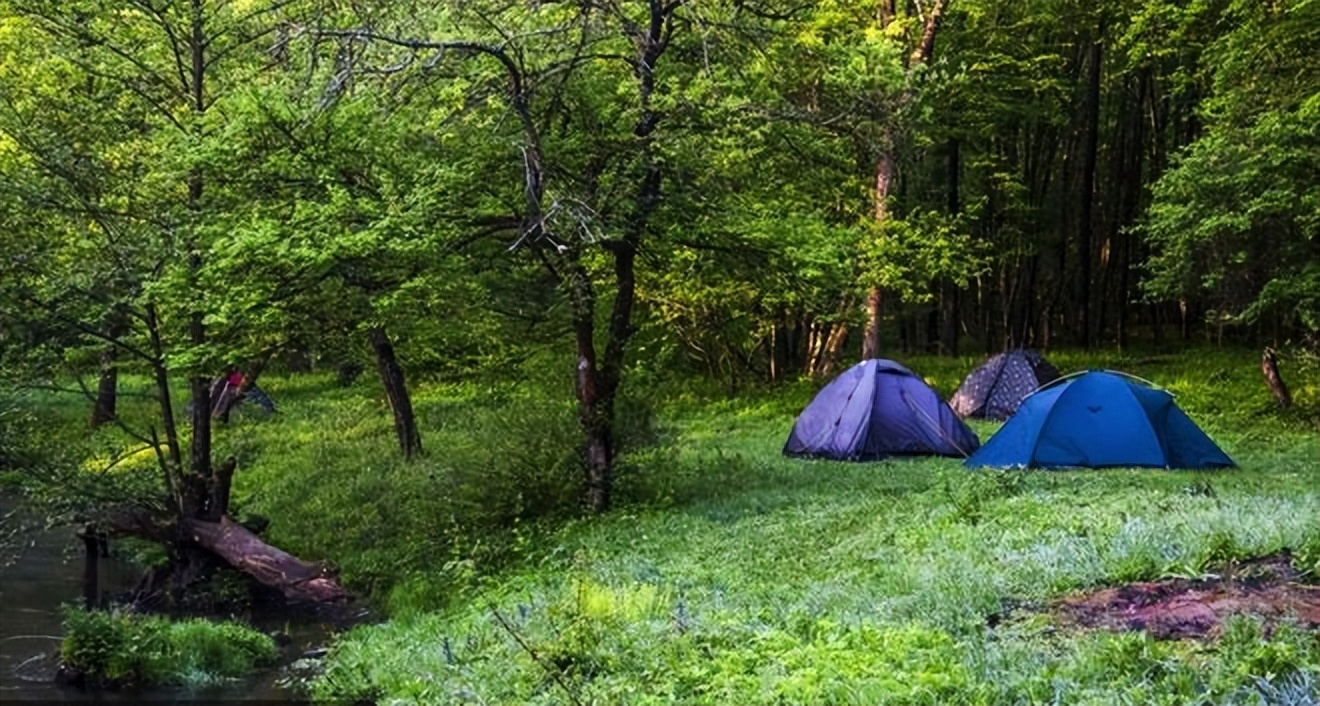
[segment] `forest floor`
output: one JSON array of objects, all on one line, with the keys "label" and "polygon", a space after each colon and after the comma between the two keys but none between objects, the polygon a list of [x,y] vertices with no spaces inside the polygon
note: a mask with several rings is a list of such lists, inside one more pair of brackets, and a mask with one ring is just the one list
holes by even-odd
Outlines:
[{"label": "forest floor", "polygon": [[[859,464],[784,459],[779,452],[794,417],[816,389],[809,383],[728,392],[708,389],[656,397],[646,442],[625,457],[617,510],[601,518],[565,518],[511,527],[497,563],[458,553],[392,583],[383,602],[390,620],[350,631],[338,641],[311,687],[316,698],[405,703],[517,702],[522,703],[1315,703],[1320,663],[1316,581],[1320,559],[1320,441],[1316,433],[1314,382],[1295,374],[1299,411],[1276,412],[1252,352],[1198,351],[1190,354],[1114,357],[1056,354],[1051,358],[1065,371],[1091,367],[1121,368],[1169,388],[1183,407],[1241,466],[1220,472],[1157,471],[967,472],[955,458],[905,459]],[[974,360],[904,359],[947,396]],[[447,436],[429,452],[454,468],[466,453]],[[419,408],[442,404],[423,390]],[[998,426],[976,423],[984,441]]]},{"label": "forest floor", "polygon": [[[273,518],[268,539],[298,555],[335,562],[349,586],[372,603],[380,620],[340,634],[308,688],[315,699],[403,704],[476,703],[1096,704],[1317,703],[1320,657],[1316,596],[1320,562],[1320,379],[1315,369],[1284,366],[1298,406],[1280,413],[1259,375],[1258,351],[1205,349],[1181,353],[1119,356],[1062,352],[1049,356],[1064,372],[1099,367],[1122,369],[1168,388],[1188,414],[1236,460],[1239,469],[1209,472],[1109,469],[1100,471],[968,472],[956,458],[899,459],[859,464],[784,458],[780,452],[793,420],[818,387],[809,382],[739,388],[635,374],[628,387],[648,394],[621,401],[622,436],[631,449],[621,458],[614,511],[597,518],[575,511],[579,482],[570,380],[542,383],[554,364],[529,360],[522,376],[415,385],[414,397],[426,452],[411,464],[398,458],[386,404],[373,379],[340,389],[326,374],[262,378],[281,410],[272,418],[247,410],[216,432],[217,456],[236,455],[235,508]],[[970,358],[902,358],[947,397],[977,360]],[[999,425],[973,423],[983,442]]]}]

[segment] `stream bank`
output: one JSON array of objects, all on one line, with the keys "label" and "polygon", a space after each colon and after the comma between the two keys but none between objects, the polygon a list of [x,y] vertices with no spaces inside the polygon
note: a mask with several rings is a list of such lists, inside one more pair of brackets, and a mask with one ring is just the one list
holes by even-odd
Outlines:
[{"label": "stream bank", "polygon": [[[295,613],[282,606],[257,606],[235,618],[267,633],[288,635],[277,663],[238,680],[208,687],[159,687],[121,691],[81,689],[56,682],[63,605],[82,605],[85,566],[81,543],[71,528],[58,528],[28,535],[21,553],[0,567],[0,702],[93,703],[134,703],[143,702],[184,704],[225,702],[304,703],[300,694],[282,684],[288,666],[308,652],[326,645],[338,627],[333,621]],[[130,590],[142,575],[141,568],[112,555],[97,562],[98,584],[102,601]]]}]

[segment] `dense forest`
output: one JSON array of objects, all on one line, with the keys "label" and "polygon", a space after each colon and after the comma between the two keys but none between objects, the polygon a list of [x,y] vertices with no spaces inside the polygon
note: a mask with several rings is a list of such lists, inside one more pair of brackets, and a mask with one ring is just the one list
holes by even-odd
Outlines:
[{"label": "dense forest", "polygon": [[[1140,370],[1177,370],[1193,409],[1240,433],[1229,452],[1284,475],[1289,523],[1313,508],[1300,469],[1314,432],[1314,380],[1291,378],[1302,399],[1296,411],[1278,370],[1314,372],[1320,337],[1320,6],[1315,0],[815,0],[443,0],[387,3],[323,0],[0,0],[0,483],[52,518],[82,526],[87,543],[129,536],[166,548],[143,586],[190,585],[225,563],[294,601],[426,603],[510,565],[533,543],[519,525],[692,496],[688,481],[720,498],[719,477],[750,484],[762,470],[785,483],[767,503],[797,502],[784,486],[865,498],[871,477],[842,470],[837,486],[814,486],[775,453],[759,467],[706,442],[737,426],[693,401],[691,389],[723,391],[749,420],[728,442],[756,459],[791,394],[823,384],[862,358],[921,359],[946,394],[962,361],[1013,348],[1038,348],[1085,368],[1122,358]],[[1136,563],[1097,539],[1099,570],[1062,568],[1050,591],[1117,576],[1139,580],[1291,546],[1314,565],[1314,532],[1288,523],[1251,535],[1187,534],[1188,549],[1151,550]],[[935,466],[895,471],[918,509],[978,527],[986,507],[1055,481],[959,480]],[[391,639],[388,627],[358,639],[319,687],[326,698],[373,698],[410,689],[354,670],[351,649]],[[295,411],[263,427],[230,412],[232,403],[269,378]],[[939,652],[972,633],[950,612],[931,635],[909,626],[876,636]],[[941,555],[954,574],[970,561],[1034,596],[1029,566]],[[1177,503],[1216,495],[1209,481],[1150,480]],[[1138,532],[1123,522],[1066,518],[1071,533]],[[1229,660],[1215,684],[1182,692],[1230,694],[1244,683]],[[495,700],[550,694],[538,657],[526,685]],[[634,540],[605,515],[599,530],[614,549]],[[1263,502],[1249,480],[1221,491],[1245,505]],[[1277,399],[1253,403],[1263,369]],[[1251,445],[1285,437],[1277,459]],[[277,515],[276,531],[237,508]],[[692,451],[666,435],[693,432]],[[962,606],[952,587],[930,591]],[[606,602],[633,599],[598,586]],[[662,407],[684,422],[657,422]],[[629,700],[625,686],[600,698]]]},{"label": "dense forest", "polygon": [[[113,417],[116,370],[187,374],[195,409],[206,410],[206,379],[226,365],[361,368],[371,351],[395,411],[404,453],[422,448],[409,408],[405,374],[449,374],[519,358],[534,344],[575,349],[578,393],[597,507],[605,507],[613,400],[629,367],[685,368],[732,380],[829,374],[860,353],[995,351],[1008,346],[1125,346],[1133,338],[1313,344],[1320,329],[1320,70],[1320,6],[1309,2],[854,2],[446,3],[381,6],[309,1],[64,3],[7,1],[0,5],[0,227],[7,272],[0,295],[0,340],[6,369],[100,372],[99,419]],[[189,464],[209,475],[208,433],[195,434]],[[162,431],[175,467],[186,464],[166,408]]]}]

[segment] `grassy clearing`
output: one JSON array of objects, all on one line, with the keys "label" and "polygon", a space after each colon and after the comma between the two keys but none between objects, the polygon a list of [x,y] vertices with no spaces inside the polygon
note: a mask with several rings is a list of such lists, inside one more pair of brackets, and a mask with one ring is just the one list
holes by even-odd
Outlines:
[{"label": "grassy clearing", "polygon": [[[217,432],[217,453],[239,456],[235,505],[274,518],[270,539],[299,555],[336,560],[350,586],[372,597],[392,620],[343,635],[311,689],[317,698],[398,703],[547,703],[588,702],[879,703],[1304,703],[1315,694],[1320,651],[1315,633],[1284,627],[1266,637],[1251,619],[1236,620],[1216,644],[1157,642],[1141,634],[1110,635],[1061,630],[1034,609],[1073,590],[1125,581],[1199,575],[1234,559],[1291,549],[1296,567],[1315,575],[1320,554],[1320,445],[1316,433],[1320,377],[1315,366],[1285,368],[1298,403],[1295,411],[1279,413],[1260,378],[1255,351],[1213,351],[1120,358],[1063,353],[1050,356],[1062,370],[1110,366],[1148,378],[1172,390],[1185,410],[1240,463],[1241,469],[1214,473],[1113,470],[1098,472],[966,472],[951,458],[852,464],[785,459],[778,454],[793,418],[815,391],[808,382],[729,394],[710,385],[642,383],[652,404],[626,404],[627,437],[635,441],[619,480],[620,509],[602,518],[577,517],[573,411],[569,389],[530,382],[418,386],[415,396],[427,453],[414,464],[398,460],[386,404],[371,379],[340,389],[326,376],[263,379],[282,409],[274,420],[245,414]],[[947,396],[976,360],[905,359]],[[984,440],[996,427],[976,424]]]},{"label": "grassy clearing", "polygon": [[[1170,358],[1112,361],[1056,356],[1062,367],[1121,367],[1164,384],[1243,467],[1216,474],[1130,470],[1052,473],[968,473],[952,459],[928,459],[852,464],[784,459],[778,454],[792,417],[812,393],[803,385],[721,401],[694,394],[672,396],[662,410],[659,443],[631,455],[621,493],[637,502],[602,519],[565,522],[553,530],[514,533],[521,547],[498,574],[419,574],[393,595],[394,621],[352,631],[338,643],[312,693],[323,699],[374,699],[393,703],[502,702],[583,703],[1095,703],[1292,702],[1298,694],[1313,693],[1320,648],[1314,633],[1284,627],[1265,638],[1251,619],[1236,620],[1217,644],[1163,643],[1140,634],[1089,634],[1059,630],[1030,608],[1084,587],[1167,576],[1196,576],[1233,559],[1291,549],[1300,568],[1314,572],[1320,555],[1318,443],[1305,411],[1279,417],[1249,358],[1221,354],[1191,364]],[[921,361],[913,364],[947,394],[970,362]],[[451,593],[445,611],[426,611],[435,585]],[[1298,397],[1312,405],[1315,391],[1303,386]]]}]

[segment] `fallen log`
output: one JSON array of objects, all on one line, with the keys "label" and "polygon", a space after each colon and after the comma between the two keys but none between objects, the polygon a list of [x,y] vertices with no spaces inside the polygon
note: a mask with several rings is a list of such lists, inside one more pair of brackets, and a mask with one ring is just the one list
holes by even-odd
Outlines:
[{"label": "fallen log", "polygon": [[279,590],[289,599],[325,603],[346,602],[351,595],[342,588],[333,572],[325,565],[306,562],[266,543],[245,527],[224,515],[216,522],[193,520],[188,523],[188,535],[197,545],[215,554],[234,568],[248,574],[262,584]]}]

